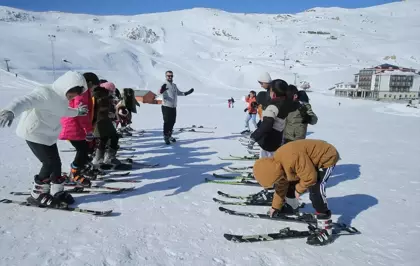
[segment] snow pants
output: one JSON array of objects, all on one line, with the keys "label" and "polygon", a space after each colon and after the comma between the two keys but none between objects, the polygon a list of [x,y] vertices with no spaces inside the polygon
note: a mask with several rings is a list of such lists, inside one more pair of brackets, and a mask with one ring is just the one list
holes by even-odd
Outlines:
[{"label": "snow pants", "polygon": [[61,161],[58,150],[57,143],[50,146],[45,145],[28,141],[26,141],[29,147],[33,153],[42,164],[42,166],[38,175],[40,180],[49,180],[54,183],[62,176],[61,169]]},{"label": "snow pants", "polygon": [[176,114],[177,116],[176,108],[169,107],[165,106],[162,106],[162,113],[164,122],[163,127],[163,132],[164,136],[171,136],[173,131],[173,128],[176,122]]},{"label": "snow pants", "polygon": [[76,150],[76,154],[74,159],[72,165],[77,168],[82,168],[88,163],[89,159],[89,150],[90,148],[88,142],[85,140],[79,140],[75,141],[69,141]]}]

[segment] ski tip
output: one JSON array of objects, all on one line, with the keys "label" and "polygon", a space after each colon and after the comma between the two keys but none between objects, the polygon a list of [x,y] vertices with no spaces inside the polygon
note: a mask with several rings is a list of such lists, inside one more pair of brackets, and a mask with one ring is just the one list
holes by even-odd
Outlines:
[{"label": "ski tip", "polygon": [[223,207],[219,207],[219,210],[224,212],[229,211],[229,210]]},{"label": "ski tip", "polygon": [[232,241],[232,240],[234,237],[234,235],[230,234],[224,234],[224,236],[223,234],[224,238],[230,241]]},{"label": "ski tip", "polygon": [[110,210],[106,211],[101,211],[94,214],[94,216],[101,216],[99,217],[103,216],[101,217],[109,216],[112,212],[113,214],[113,210]]}]

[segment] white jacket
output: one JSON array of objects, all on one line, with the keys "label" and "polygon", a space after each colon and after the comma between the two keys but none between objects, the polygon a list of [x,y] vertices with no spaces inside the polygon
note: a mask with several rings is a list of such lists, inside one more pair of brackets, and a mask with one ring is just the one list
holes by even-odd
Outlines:
[{"label": "white jacket", "polygon": [[[177,107],[177,97],[180,96],[185,96],[185,93],[180,91],[177,87],[178,86],[174,83],[165,82],[167,89],[163,94],[162,92],[162,105],[165,106],[175,108]],[[159,93],[160,95],[160,90]]]},{"label": "white jacket", "polygon": [[67,91],[72,88],[78,86],[83,86],[87,91],[87,84],[84,76],[77,72],[69,71],[59,78],[51,85],[45,85],[36,89],[27,95],[16,99],[5,109],[14,113],[15,118],[21,115],[20,121],[17,126],[16,132],[18,136],[28,141],[49,146],[55,144],[61,130],[61,125],[60,121],[61,117],[74,117],[78,115],[78,109],[68,107],[69,102],[66,96]]}]

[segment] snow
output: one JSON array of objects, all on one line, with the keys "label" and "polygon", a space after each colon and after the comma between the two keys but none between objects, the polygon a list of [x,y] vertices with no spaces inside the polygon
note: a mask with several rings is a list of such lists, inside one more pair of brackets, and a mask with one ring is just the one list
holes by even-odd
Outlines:
[{"label": "snow", "polygon": [[[165,70],[172,69],[180,90],[196,89],[192,95],[180,99],[176,126],[203,125],[216,128],[214,133],[177,133],[178,143],[168,147],[163,144],[161,131],[162,123],[160,106],[143,104],[134,119],[134,128],[147,130],[145,137],[135,138],[134,151],[121,151],[120,154],[135,154],[144,162],[161,163],[158,168],[132,171],[130,178],[141,180],[134,191],[117,195],[78,195],[76,199],[78,207],[103,210],[112,209],[116,215],[109,217],[94,217],[89,215],[0,204],[0,265],[244,265],[419,265],[417,242],[420,235],[420,189],[418,156],[420,152],[418,110],[403,105],[333,97],[323,92],[336,83],[351,80],[358,69],[383,63],[384,56],[396,55],[395,64],[419,69],[419,38],[413,33],[419,30],[418,16],[419,1],[409,1],[355,10],[315,8],[315,12],[305,12],[275,19],[276,15],[248,14],[233,14],[216,10],[200,9],[127,17],[119,16],[104,17],[53,12],[35,13],[1,7],[0,16],[14,22],[0,22],[0,55],[11,59],[12,74],[0,70],[0,106],[4,106],[15,97],[23,95],[37,85],[33,81],[47,83],[52,81],[51,56],[48,34],[56,34],[55,50],[57,75],[70,69],[95,72],[116,83],[119,88],[127,87],[158,89],[163,80]],[[304,230],[306,225],[230,216],[217,210],[219,205],[212,201],[218,190],[241,195],[258,192],[259,187],[233,186],[204,183],[204,179],[227,165],[250,165],[250,162],[221,161],[217,156],[246,155],[246,150],[232,133],[243,129],[245,104],[237,100],[233,109],[226,108],[229,97],[239,99],[258,86],[256,79],[265,70],[274,78],[282,78],[292,83],[297,72],[300,80],[310,81],[313,91],[309,95],[314,110],[319,118],[318,124],[309,128],[308,138],[323,139],[335,145],[342,158],[328,184],[328,202],[336,220],[350,224],[362,231],[361,235],[338,238],[333,244],[323,247],[307,246],[304,239],[238,245],[223,239],[223,233],[252,234],[271,233],[285,227]],[[0,130],[0,198],[25,198],[9,195],[10,191],[27,191],[40,165],[24,142],[14,134],[15,122],[12,127]],[[329,35],[300,34],[299,31],[329,31],[339,40],[328,40]],[[74,153],[61,153],[64,171],[68,169]],[[228,206],[236,210],[266,212],[268,208]],[[213,35],[213,27],[240,39]],[[283,49],[288,50],[286,67],[282,66]],[[271,27],[278,37],[279,46],[275,47]],[[129,40],[126,32],[131,32],[141,40]],[[69,143],[60,141],[60,149],[70,148]],[[129,187],[128,183],[117,183],[112,186]],[[6,10],[22,14],[17,17]],[[302,200],[310,202],[306,193]]]}]

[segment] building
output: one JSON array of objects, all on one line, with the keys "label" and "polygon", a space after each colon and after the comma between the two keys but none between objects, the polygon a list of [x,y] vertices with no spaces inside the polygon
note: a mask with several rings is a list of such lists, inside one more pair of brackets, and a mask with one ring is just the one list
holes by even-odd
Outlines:
[{"label": "building", "polygon": [[359,73],[355,74],[354,83],[337,83],[335,89],[335,95],[340,96],[356,98],[365,98],[379,100],[404,100],[417,99],[419,98],[420,82],[420,75],[415,69],[398,67],[398,66],[387,64],[383,64],[372,68],[366,68],[359,71]]},{"label": "building", "polygon": [[161,104],[162,101],[161,100],[157,100],[155,99],[157,95],[151,91],[149,90],[134,90],[135,97],[137,101],[144,103],[151,104]]},{"label": "building", "polygon": [[348,97],[352,97],[353,94],[356,89],[357,84],[353,82],[348,82],[346,83],[343,82],[335,84],[335,87],[331,88],[335,90],[335,96]]}]

